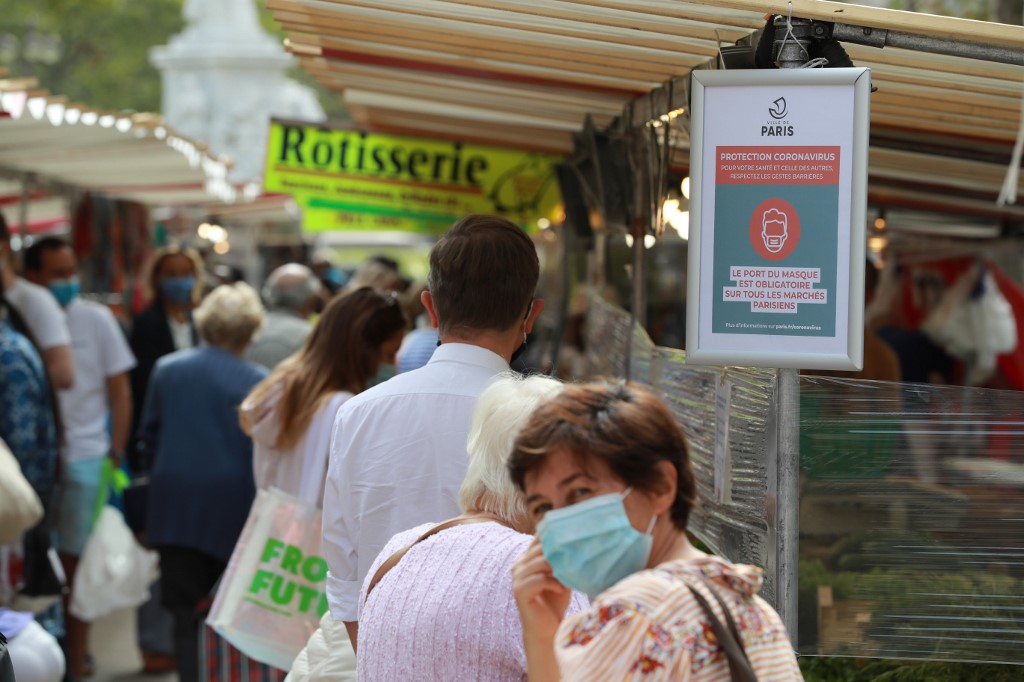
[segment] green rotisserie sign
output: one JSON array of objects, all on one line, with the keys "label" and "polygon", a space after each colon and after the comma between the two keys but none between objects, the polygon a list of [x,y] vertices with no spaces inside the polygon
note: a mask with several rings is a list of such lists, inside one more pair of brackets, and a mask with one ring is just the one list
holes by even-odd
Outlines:
[{"label": "green rotisserie sign", "polygon": [[465,143],[390,135],[276,120],[271,123],[264,174],[264,190],[293,195],[304,209],[303,228],[308,231],[349,230],[398,230],[443,233],[457,218],[470,213],[496,213],[528,227],[541,218],[551,218],[560,200],[552,169],[563,159],[553,155]]}]

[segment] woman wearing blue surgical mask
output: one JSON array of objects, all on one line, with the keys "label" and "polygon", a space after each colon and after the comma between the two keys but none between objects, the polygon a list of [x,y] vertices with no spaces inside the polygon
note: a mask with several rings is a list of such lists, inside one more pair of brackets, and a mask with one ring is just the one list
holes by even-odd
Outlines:
[{"label": "woman wearing blue surgical mask", "polygon": [[[193,348],[199,345],[199,339],[192,317],[192,310],[201,298],[202,262],[198,254],[190,248],[171,246],[157,250],[149,269],[148,288],[151,305],[133,318],[129,342],[138,364],[131,373],[133,408],[132,442],[127,453],[131,470],[139,474],[148,471],[152,453],[145,452],[138,437],[138,428],[152,372],[158,360],[168,354]],[[143,651],[144,672],[159,673],[173,669],[174,662],[170,632],[169,616],[162,612],[157,599],[153,599],[140,610],[139,619],[140,647]]]},{"label": "woman wearing blue surgical mask", "polygon": [[[150,268],[148,281],[151,305],[133,318],[129,344],[139,363],[131,376],[136,423],[141,413],[150,375],[157,361],[162,357],[173,352],[194,348],[199,342],[191,312],[200,299],[202,261],[192,249],[177,247],[166,247],[156,252]],[[142,462],[132,462],[138,466]]]},{"label": "woman wearing blue surgical mask", "polygon": [[[776,612],[756,594],[762,583],[762,570],[704,554],[691,545],[684,530],[697,494],[683,434],[667,407],[652,394],[633,384],[592,383],[570,387],[535,411],[521,431],[509,462],[511,476],[525,495],[529,513],[537,524],[537,538],[513,569],[513,586],[521,616],[530,680],[685,680],[786,681],[802,679],[786,630]],[[565,617],[570,589],[588,593],[593,599],[590,610]]]}]

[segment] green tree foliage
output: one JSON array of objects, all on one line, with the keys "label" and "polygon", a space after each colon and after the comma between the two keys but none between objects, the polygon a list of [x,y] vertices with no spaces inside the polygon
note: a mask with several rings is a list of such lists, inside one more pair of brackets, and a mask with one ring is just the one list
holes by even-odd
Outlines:
[{"label": "green tree foliage", "polygon": [[[33,76],[49,91],[95,107],[112,110],[160,111],[160,75],[149,62],[148,54],[151,46],[163,44],[183,27],[180,0],[4,0],[4,10],[0,14],[0,32],[14,49],[8,51],[13,58],[6,65],[11,76]],[[53,37],[58,38],[53,62],[45,55],[34,55],[33,44],[51,42]]]}]

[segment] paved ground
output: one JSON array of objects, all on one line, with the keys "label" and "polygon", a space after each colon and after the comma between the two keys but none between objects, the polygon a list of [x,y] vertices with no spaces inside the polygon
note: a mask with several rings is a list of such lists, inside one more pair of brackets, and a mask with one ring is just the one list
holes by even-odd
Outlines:
[{"label": "paved ground", "polygon": [[95,660],[96,674],[87,682],[178,682],[177,674],[155,675],[140,675],[142,663],[136,642],[135,631],[135,609],[130,609],[117,612],[95,622],[92,629],[90,650]]}]

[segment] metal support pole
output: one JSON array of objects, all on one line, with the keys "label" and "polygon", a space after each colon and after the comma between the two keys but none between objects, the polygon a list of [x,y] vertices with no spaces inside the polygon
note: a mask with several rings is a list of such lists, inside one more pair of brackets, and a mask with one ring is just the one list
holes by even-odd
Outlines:
[{"label": "metal support pole", "polygon": [[633,260],[631,268],[632,287],[633,285],[630,318],[630,328],[628,332],[625,374],[626,381],[632,380],[632,354],[635,328],[638,324],[642,327],[646,327],[645,262],[644,257],[645,247],[644,240],[646,229],[642,222],[637,221],[631,226],[630,231],[633,237]]},{"label": "metal support pole", "polygon": [[888,46],[923,52],[935,53],[1024,66],[1024,48],[1012,48],[945,39],[905,32],[835,23],[832,28],[831,37],[839,41],[860,44],[880,48]]},{"label": "metal support pole", "polygon": [[607,281],[607,233],[602,229],[594,231],[594,247],[588,262],[590,269],[588,280],[591,286],[598,292],[602,293]]},{"label": "metal support pole", "polygon": [[779,16],[774,19],[775,37],[773,48],[773,55],[780,68],[799,68],[810,60],[810,53],[809,48],[813,39],[812,20]]},{"label": "metal support pole", "polygon": [[778,369],[777,374],[777,398],[776,402],[777,430],[775,481],[776,592],[776,607],[790,636],[792,646],[797,647],[798,621],[799,512],[800,433],[800,398],[799,369]]},{"label": "metal support pole", "polygon": [[645,244],[646,228],[634,230],[632,273],[633,284],[632,301],[631,309],[632,309],[634,322],[646,328],[646,312],[645,267],[645,254],[646,248]]},{"label": "metal support pole", "polygon": [[574,244],[579,241],[571,226],[564,222],[557,231],[560,269],[560,279],[561,295],[558,300],[558,311],[553,311],[556,322],[551,338],[551,368],[550,375],[557,378],[573,378],[571,375],[564,377],[559,370],[561,355],[569,314],[571,292],[573,283],[570,275],[571,267],[571,259],[574,252]]}]

